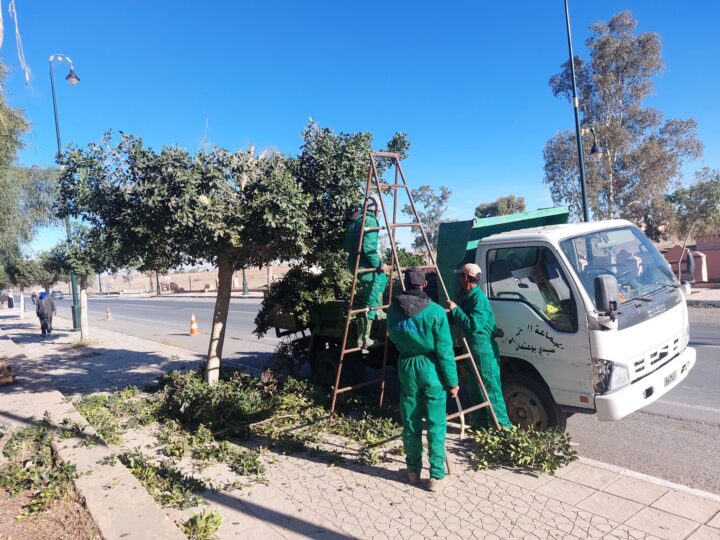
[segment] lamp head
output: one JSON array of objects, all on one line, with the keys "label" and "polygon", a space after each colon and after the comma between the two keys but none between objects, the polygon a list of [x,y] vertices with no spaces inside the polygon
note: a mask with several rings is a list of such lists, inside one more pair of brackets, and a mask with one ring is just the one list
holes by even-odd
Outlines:
[{"label": "lamp head", "polygon": [[75,72],[72,66],[71,65],[68,75],[66,76],[66,80],[73,86],[79,83],[80,79]]},{"label": "lamp head", "polygon": [[591,149],[590,155],[591,159],[597,161],[601,159],[603,152],[603,151],[598,147],[597,142],[594,142]]}]

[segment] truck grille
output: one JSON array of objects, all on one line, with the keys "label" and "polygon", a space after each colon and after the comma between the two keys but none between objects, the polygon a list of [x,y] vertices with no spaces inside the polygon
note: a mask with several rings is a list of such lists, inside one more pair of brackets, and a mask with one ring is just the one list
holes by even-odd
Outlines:
[{"label": "truck grille", "polygon": [[630,380],[634,381],[649,374],[679,353],[681,346],[681,334],[670,340],[660,347],[653,351],[645,354],[641,357],[636,359],[632,364],[634,371]]}]

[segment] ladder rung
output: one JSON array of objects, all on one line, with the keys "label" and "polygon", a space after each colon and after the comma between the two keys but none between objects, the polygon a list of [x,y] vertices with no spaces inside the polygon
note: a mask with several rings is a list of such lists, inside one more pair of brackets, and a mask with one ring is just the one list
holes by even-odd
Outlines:
[{"label": "ladder rung", "polygon": [[374,272],[378,272],[376,268],[367,268],[365,269],[359,269],[357,270],[357,274],[362,274]]},{"label": "ladder rung", "polygon": [[367,232],[373,232],[380,231],[386,229],[386,227],[380,226],[376,227],[368,227],[364,228],[364,231]]},{"label": "ladder rung", "polygon": [[344,357],[345,355],[353,353],[362,351],[362,347],[353,347],[355,348],[345,349],[345,350],[341,352],[341,357]]},{"label": "ladder rung", "polygon": [[380,184],[378,188],[378,186],[373,186],[374,188],[382,190],[387,190],[404,188],[404,186],[400,184]]},{"label": "ladder rung", "polygon": [[447,415],[446,420],[449,420],[460,417],[462,415],[466,415],[477,410],[487,407],[491,404],[487,400],[486,402],[473,406],[467,408],[461,411],[458,411],[449,415]]},{"label": "ladder rung", "polygon": [[383,152],[379,151],[377,152],[372,152],[372,157],[382,157],[395,158],[399,160],[399,154],[392,152]]},{"label": "ladder rung", "polygon": [[[421,223],[401,223],[399,224],[390,224],[389,227],[392,228],[414,227],[422,227]],[[368,230],[370,229],[366,229],[364,230]]]},{"label": "ladder rung", "polygon": [[371,311],[377,310],[386,309],[390,307],[390,304],[386,304],[388,305],[383,305],[374,307],[370,307],[352,310],[350,310],[350,315],[353,315],[361,313],[365,313]]},{"label": "ladder rung", "polygon": [[338,394],[358,389],[367,386],[374,384],[378,384],[383,381],[382,377],[377,379],[375,379],[354,385],[337,389],[336,392]]},{"label": "ladder rung", "polygon": [[472,358],[471,354],[469,353],[464,353],[466,354],[459,355],[454,358],[456,359],[454,360],[459,361]]}]

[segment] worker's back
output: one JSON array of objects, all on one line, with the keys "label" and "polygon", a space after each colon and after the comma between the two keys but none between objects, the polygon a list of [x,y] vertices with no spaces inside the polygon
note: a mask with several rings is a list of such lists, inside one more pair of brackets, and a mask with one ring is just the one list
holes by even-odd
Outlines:
[{"label": "worker's back", "polygon": [[[423,355],[433,360],[437,358],[438,346],[447,350],[447,344],[442,338],[443,343],[436,343],[441,334],[444,325],[447,332],[447,320],[445,312],[441,307],[430,300],[428,296],[423,293],[408,292],[400,295],[395,298],[388,312],[388,333],[399,352],[400,359]],[[450,346],[450,354],[452,350]]]}]

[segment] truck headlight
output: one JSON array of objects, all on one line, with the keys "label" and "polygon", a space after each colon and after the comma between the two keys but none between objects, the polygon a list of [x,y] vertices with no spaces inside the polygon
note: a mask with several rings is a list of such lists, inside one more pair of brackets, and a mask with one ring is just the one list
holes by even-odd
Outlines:
[{"label": "truck headlight", "polygon": [[626,367],[621,365],[613,364],[611,377],[610,380],[610,390],[616,390],[630,383],[629,371]]},{"label": "truck headlight", "polygon": [[630,383],[630,378],[628,369],[624,366],[616,364],[608,360],[592,358],[592,373],[593,387],[595,392],[600,394],[620,388]]}]

